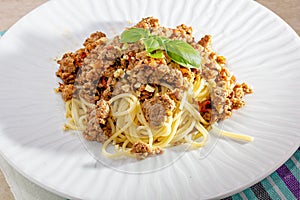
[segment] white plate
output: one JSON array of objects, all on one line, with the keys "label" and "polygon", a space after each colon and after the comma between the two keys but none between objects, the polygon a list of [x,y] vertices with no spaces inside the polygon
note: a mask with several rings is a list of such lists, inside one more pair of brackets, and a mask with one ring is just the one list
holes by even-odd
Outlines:
[{"label": "white plate", "polygon": [[[12,166],[35,183],[66,197],[84,199],[196,199],[219,198],[233,194],[259,181],[268,175],[288,159],[299,145],[300,77],[300,40],[294,31],[284,22],[270,11],[250,0],[163,0],[128,0],[124,1],[92,0],[58,0],[48,2],[24,17],[9,30],[0,41],[0,152]],[[214,40],[213,45],[216,51],[227,58],[229,66],[239,80],[253,85],[255,93],[247,97],[247,106],[235,113],[232,118],[223,123],[225,129],[248,134],[255,137],[255,141],[251,143],[238,143],[228,139],[217,139],[203,150],[187,152],[183,154],[174,150],[168,150],[163,156],[152,158],[139,162],[129,162],[111,167],[97,163],[85,149],[77,137],[69,133],[64,133],[61,129],[64,119],[63,101],[53,92],[58,80],[54,74],[57,68],[54,58],[59,57],[65,52],[75,50],[91,32],[98,30],[104,31],[110,36],[117,34],[127,25],[128,21],[135,22],[146,16],[154,16],[160,19],[161,25],[174,26],[183,23],[194,26],[195,37],[198,39],[205,34],[211,34]]]}]

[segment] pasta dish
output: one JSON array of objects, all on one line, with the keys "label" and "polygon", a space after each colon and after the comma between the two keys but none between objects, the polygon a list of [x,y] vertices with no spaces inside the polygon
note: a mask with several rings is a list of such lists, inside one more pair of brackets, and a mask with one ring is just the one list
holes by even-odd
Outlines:
[{"label": "pasta dish", "polygon": [[252,93],[252,89],[245,83],[237,83],[235,76],[230,73],[226,66],[226,59],[213,51],[211,47],[211,36],[207,35],[196,42],[192,34],[192,28],[183,24],[173,28],[161,27],[158,20],[148,16],[132,27],[124,30],[121,35],[108,39],[104,33],[100,32],[93,33],[85,40],[83,47],[73,52],[65,53],[58,62],[59,68],[56,74],[62,81],[56,91],[61,94],[66,106],[66,116],[69,120],[64,126],[64,130],[81,130],[85,140],[102,142],[102,154],[107,157],[114,158],[125,156],[140,159],[153,155],[161,154],[165,148],[177,145],[188,144],[191,149],[203,147],[206,143],[211,129],[218,130],[221,135],[246,141],[253,141],[252,137],[220,130],[214,125],[219,121],[229,118],[234,110],[241,108],[245,105],[244,95]]}]

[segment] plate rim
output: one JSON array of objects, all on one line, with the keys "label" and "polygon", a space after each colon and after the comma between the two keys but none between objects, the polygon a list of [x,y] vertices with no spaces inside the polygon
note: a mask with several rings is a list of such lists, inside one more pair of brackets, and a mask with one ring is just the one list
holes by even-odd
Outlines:
[{"label": "plate rim", "polygon": [[[274,165],[274,167],[267,170],[268,172],[253,180],[246,185],[242,186],[237,189],[236,188],[229,191],[224,194],[219,194],[211,198],[222,198],[230,196],[245,189],[250,187],[250,186],[259,182],[268,176],[275,171],[283,164],[296,152],[300,145],[299,140],[297,145],[295,141],[295,146],[291,147],[289,151],[284,155],[283,155],[281,160]],[[0,154],[8,163],[11,166],[19,173],[23,176],[37,185],[53,193],[61,196],[67,198],[73,198],[75,197],[68,194],[67,194],[62,191],[58,190],[58,188],[53,188],[44,184],[29,174],[26,173],[25,170],[20,169],[13,161],[6,156],[4,151],[3,153],[1,149],[0,150]],[[271,10],[266,7],[263,5],[253,0],[244,0],[249,2],[250,3],[258,5],[260,8],[264,9],[265,12],[271,13],[271,15],[281,22],[281,23],[285,25],[289,32],[294,34],[295,35],[293,36],[298,38],[298,42],[300,45],[300,37],[290,25]],[[55,2],[59,2],[59,0],[51,0],[53,1],[48,1],[38,6],[29,12],[11,26],[1,38],[0,41],[5,39],[6,35],[10,34],[10,32],[14,30],[14,27],[18,26],[19,22],[25,19],[29,15],[35,12],[41,8],[42,7],[46,6],[51,3]]]}]

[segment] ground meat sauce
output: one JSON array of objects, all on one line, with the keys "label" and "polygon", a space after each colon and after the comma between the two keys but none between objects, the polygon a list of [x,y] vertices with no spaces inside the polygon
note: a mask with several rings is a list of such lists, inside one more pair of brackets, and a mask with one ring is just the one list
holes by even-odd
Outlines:
[{"label": "ground meat sauce", "polygon": [[163,152],[163,150],[158,147],[154,149],[151,150],[149,146],[148,145],[144,143],[139,141],[134,144],[133,145],[131,152],[132,153],[136,154],[137,155],[137,159],[142,159],[146,158],[146,157],[151,155],[154,154],[156,155],[164,153]]},{"label": "ground meat sauce", "polygon": [[132,85],[132,87],[136,89],[140,87],[140,83],[142,85],[151,84],[162,85],[167,87],[173,89],[177,88],[184,89],[184,81],[183,76],[181,72],[178,68],[174,68],[170,66],[164,64],[148,65],[142,64],[144,65],[138,65],[133,69],[131,70],[129,80]]},{"label": "ground meat sauce", "polygon": [[146,99],[142,105],[142,108],[146,119],[149,123],[150,127],[155,128],[159,128],[161,124],[165,122],[167,118],[167,116],[171,115],[173,110],[175,107],[175,103],[168,95],[164,94],[165,95],[157,96],[153,97],[149,99]]},{"label": "ground meat sauce", "polygon": [[[183,24],[178,26],[174,29],[160,26],[158,20],[151,17],[143,19],[133,27],[143,28],[150,30],[151,34],[156,35],[163,36],[171,39],[182,40],[190,44],[202,57],[201,69],[189,69],[179,65],[166,56],[162,59],[150,58],[145,51],[143,43],[139,41],[134,43],[124,43],[120,42],[120,35],[109,40],[103,32],[96,32],[92,34],[84,41],[84,47],[72,53],[65,53],[61,59],[57,61],[59,68],[56,74],[64,82],[59,84],[57,92],[61,92],[63,100],[67,101],[72,98],[79,98],[90,103],[95,104],[95,109],[88,109],[87,126],[83,133],[84,137],[88,140],[103,142],[108,139],[111,134],[111,129],[106,119],[110,113],[110,106],[108,102],[113,96],[126,92],[133,92],[142,104],[142,109],[146,119],[151,127],[159,127],[166,119],[170,112],[181,99],[183,92],[187,90],[190,84],[193,84],[196,77],[201,76],[207,81],[210,92],[210,99],[202,102],[195,102],[198,106],[199,111],[206,120],[212,122],[224,119],[230,117],[233,110],[241,108],[245,103],[243,99],[244,95],[252,93],[252,89],[246,83],[238,84],[235,77],[226,69],[226,59],[222,56],[217,55],[211,48],[211,36],[206,35],[197,42],[192,35],[192,28]],[[152,153],[147,145],[142,143],[135,143],[132,152],[141,155],[147,155]],[[168,88],[167,94],[160,96],[154,96],[154,89],[155,85],[160,90],[161,85]]]}]

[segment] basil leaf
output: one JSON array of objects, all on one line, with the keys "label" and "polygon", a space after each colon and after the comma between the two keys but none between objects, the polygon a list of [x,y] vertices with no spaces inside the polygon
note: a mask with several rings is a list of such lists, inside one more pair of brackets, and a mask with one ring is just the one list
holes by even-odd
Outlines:
[{"label": "basil leaf", "polygon": [[150,38],[143,39],[144,44],[146,51],[146,52],[150,53],[156,50],[160,49],[161,46],[160,45],[158,41],[153,37],[148,37]]},{"label": "basil leaf", "polygon": [[159,51],[154,52],[156,53],[148,53],[148,57],[149,56],[153,58],[164,58],[164,56],[163,51],[159,50]]},{"label": "basil leaf", "polygon": [[132,43],[137,41],[143,38],[148,38],[150,35],[150,31],[146,29],[138,28],[132,28],[125,30],[121,35],[121,42],[125,42]]},{"label": "basil leaf", "polygon": [[172,41],[174,41],[166,37],[162,36],[160,36],[160,41],[161,39],[162,43],[166,43]]},{"label": "basil leaf", "polygon": [[[127,43],[136,42],[142,40],[144,44],[146,51],[150,57],[157,58],[163,58],[164,56],[162,50],[165,50],[167,55],[175,62],[185,67],[192,68],[199,68],[201,65],[201,58],[199,54],[192,46],[185,42],[180,40],[172,40],[168,38],[161,36],[155,35],[151,35],[149,30],[140,28],[132,28],[124,31],[121,35],[121,42],[129,42]],[[155,53],[151,53],[155,51]]]},{"label": "basil leaf", "polygon": [[159,44],[160,46],[164,48],[164,43],[171,41],[172,40],[163,36],[153,35],[151,37],[155,38]]},{"label": "basil leaf", "polygon": [[183,66],[190,68],[199,68],[201,65],[201,59],[200,55],[192,46],[185,42],[180,40],[170,40],[166,42],[165,41],[164,45],[167,55],[175,62]]}]

